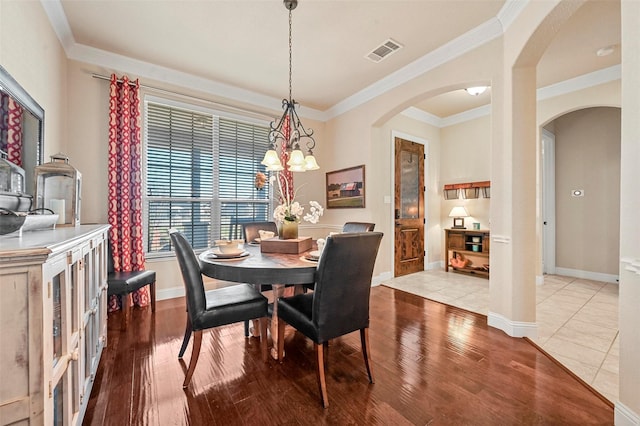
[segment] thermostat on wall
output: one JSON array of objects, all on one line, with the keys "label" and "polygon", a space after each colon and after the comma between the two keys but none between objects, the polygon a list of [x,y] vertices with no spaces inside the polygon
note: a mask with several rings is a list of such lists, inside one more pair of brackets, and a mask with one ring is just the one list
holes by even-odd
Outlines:
[{"label": "thermostat on wall", "polygon": [[580,189],[574,189],[571,191],[571,195],[574,197],[583,197],[584,195],[584,190]]}]

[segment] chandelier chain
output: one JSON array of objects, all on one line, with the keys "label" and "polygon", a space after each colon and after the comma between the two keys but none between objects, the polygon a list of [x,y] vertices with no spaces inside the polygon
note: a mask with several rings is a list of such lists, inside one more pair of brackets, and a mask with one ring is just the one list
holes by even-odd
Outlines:
[{"label": "chandelier chain", "polygon": [[292,11],[290,8],[289,13],[289,67],[289,99],[291,102],[292,98]]}]

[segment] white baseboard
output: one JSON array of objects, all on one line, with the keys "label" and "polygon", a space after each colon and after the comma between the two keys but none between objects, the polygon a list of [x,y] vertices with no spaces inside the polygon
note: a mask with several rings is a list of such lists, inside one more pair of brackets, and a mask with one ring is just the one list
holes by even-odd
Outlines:
[{"label": "white baseboard", "polygon": [[381,284],[385,281],[392,279],[393,277],[392,273],[390,271],[386,271],[372,278],[372,287],[377,286]]},{"label": "white baseboard", "polygon": [[617,426],[640,426],[640,414],[634,412],[629,408],[619,401],[616,401],[614,411],[614,424]]},{"label": "white baseboard", "polygon": [[185,290],[183,286],[179,287],[173,287],[168,289],[156,290],[156,300],[164,300],[176,298],[185,296]]},{"label": "white baseboard", "polygon": [[513,321],[497,313],[489,312],[487,317],[489,326],[502,330],[508,335],[512,337],[526,337],[533,338],[537,337],[537,323]]},{"label": "white baseboard", "polygon": [[567,268],[555,267],[555,275],[560,275],[572,277],[592,280],[613,283],[618,283],[619,279],[618,275],[607,274],[595,272],[588,271],[578,270]]},{"label": "white baseboard", "polygon": [[434,262],[433,262],[426,264],[426,270],[433,270],[444,269],[444,261],[436,261]]}]

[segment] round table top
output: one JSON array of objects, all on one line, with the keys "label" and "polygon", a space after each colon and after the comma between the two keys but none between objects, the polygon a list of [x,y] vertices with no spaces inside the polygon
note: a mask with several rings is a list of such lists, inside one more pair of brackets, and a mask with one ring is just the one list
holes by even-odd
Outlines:
[{"label": "round table top", "polygon": [[241,258],[223,259],[213,257],[211,249],[204,252],[199,255],[202,273],[209,277],[222,280],[252,284],[311,284],[315,282],[315,274],[317,267],[317,263],[303,259],[304,254],[262,253],[259,245],[244,244],[244,249],[250,254]]}]

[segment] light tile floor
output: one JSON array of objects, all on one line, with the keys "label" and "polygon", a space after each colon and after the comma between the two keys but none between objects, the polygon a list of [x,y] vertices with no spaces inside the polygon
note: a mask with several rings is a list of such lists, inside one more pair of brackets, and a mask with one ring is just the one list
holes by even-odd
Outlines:
[{"label": "light tile floor", "polygon": [[[554,275],[545,275],[543,284],[537,286],[536,300],[537,308],[538,337],[532,340],[583,380],[612,402],[618,400],[618,376],[619,354],[618,331],[618,285],[609,283]],[[489,309],[489,280],[442,270],[432,270],[387,280],[382,284],[487,316]]]}]

